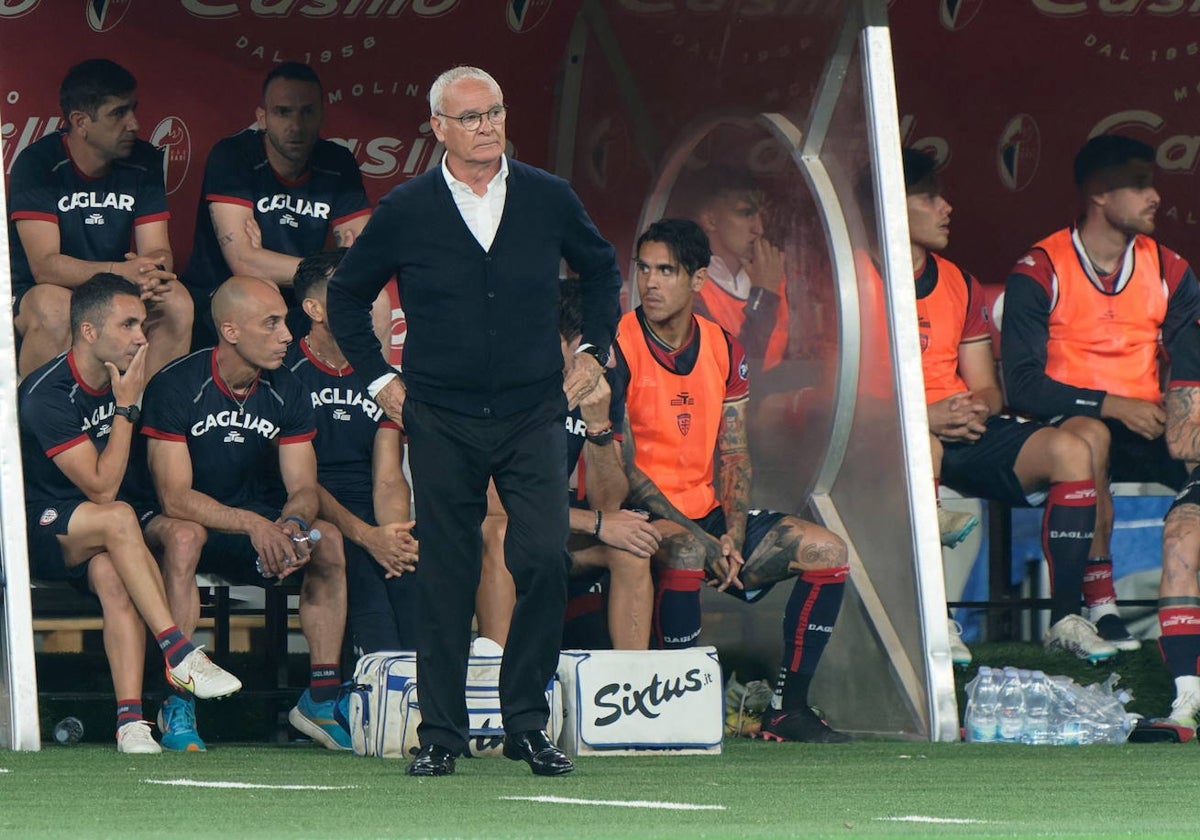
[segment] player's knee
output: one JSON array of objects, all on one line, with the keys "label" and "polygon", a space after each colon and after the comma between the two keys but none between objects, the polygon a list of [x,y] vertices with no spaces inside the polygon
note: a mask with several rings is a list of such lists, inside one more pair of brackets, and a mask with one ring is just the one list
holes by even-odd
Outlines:
[{"label": "player's knee", "polygon": [[1092,446],[1083,436],[1070,432],[1059,430],[1051,439],[1048,449],[1048,454],[1053,465],[1060,470],[1072,472],[1090,476],[1092,472]]},{"label": "player's knee", "polygon": [[184,520],[172,520],[166,528],[162,538],[163,544],[162,561],[163,567],[177,573],[194,574],[204,545],[207,540],[207,530],[197,523]]},{"label": "player's knee", "polygon": [[644,572],[649,578],[649,563],[648,558],[640,557],[626,550],[612,547],[605,547],[609,549],[603,554],[605,564],[613,575],[630,576]]},{"label": "player's knee", "polygon": [[668,536],[660,544],[658,558],[665,567],[673,569],[694,570],[704,570],[707,557],[707,547],[700,539],[689,533],[681,533]]},{"label": "player's knee", "polygon": [[848,551],[845,541],[836,535],[824,529],[819,529],[808,539],[803,542],[800,548],[802,563],[802,567],[806,569],[826,569],[846,566],[848,562]]},{"label": "player's knee", "polygon": [[113,501],[101,505],[100,513],[103,524],[103,529],[106,540],[116,542],[121,542],[135,539],[141,539],[141,527],[136,513],[129,504],[121,501]]},{"label": "player's knee", "polygon": [[31,289],[22,297],[21,304],[22,319],[26,324],[26,332],[39,331],[67,340],[70,333],[70,321],[69,312],[71,293],[69,289],[47,284],[41,284]]},{"label": "player's knee", "polygon": [[310,563],[324,570],[339,571],[344,572],[346,561],[342,532],[333,523],[323,520],[315,520],[312,526],[314,530],[319,530],[321,537],[315,548]]},{"label": "player's knee", "polygon": [[1111,433],[1109,428],[1103,421],[1093,418],[1079,417],[1074,418],[1069,428],[1071,433],[1080,437],[1087,443],[1093,453],[1102,455],[1107,453],[1111,444]]}]

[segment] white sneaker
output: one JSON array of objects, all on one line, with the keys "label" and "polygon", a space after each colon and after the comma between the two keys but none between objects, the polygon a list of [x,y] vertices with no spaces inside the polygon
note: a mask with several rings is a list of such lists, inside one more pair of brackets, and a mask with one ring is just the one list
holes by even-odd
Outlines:
[{"label": "white sneaker", "polygon": [[1200,715],[1200,694],[1187,692],[1177,696],[1172,705],[1169,717],[1170,722],[1177,725],[1197,729],[1197,719]]},{"label": "white sneaker", "polygon": [[150,723],[144,720],[137,720],[125,724],[118,729],[116,735],[118,753],[131,754],[157,754],[162,752],[162,748],[153,738]]},{"label": "white sneaker", "polygon": [[956,620],[948,619],[949,647],[953,666],[964,667],[972,663],[973,655],[961,637],[962,627]]},{"label": "white sneaker", "polygon": [[941,543],[944,547],[953,548],[965,539],[979,524],[978,518],[970,512],[949,510],[938,505],[937,512]]},{"label": "white sneaker", "polygon": [[1073,653],[1080,658],[1093,663],[1109,659],[1117,655],[1118,649],[1098,635],[1096,627],[1080,615],[1068,615],[1049,628],[1044,640],[1044,646],[1048,649],[1058,648]]},{"label": "white sneaker", "polygon": [[213,663],[202,651],[202,645],[188,654],[178,666],[166,668],[167,679],[174,685],[190,692],[196,697],[202,699],[221,698],[232,694],[242,689],[242,683],[238,678]]}]

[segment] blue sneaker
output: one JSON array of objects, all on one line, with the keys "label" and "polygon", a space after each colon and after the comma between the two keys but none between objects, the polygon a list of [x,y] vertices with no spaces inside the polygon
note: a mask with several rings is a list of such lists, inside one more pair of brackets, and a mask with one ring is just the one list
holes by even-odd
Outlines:
[{"label": "blue sneaker", "polygon": [[195,752],[206,751],[206,746],[196,730],[195,701],[190,697],[185,698],[177,695],[171,695],[160,706],[157,720],[161,735],[161,745],[165,750]]},{"label": "blue sneaker", "polygon": [[295,706],[290,711],[288,717],[290,723],[299,731],[331,750],[350,750],[352,745],[348,721],[348,693],[343,692],[335,699],[318,703],[312,699],[310,691],[306,689]]}]

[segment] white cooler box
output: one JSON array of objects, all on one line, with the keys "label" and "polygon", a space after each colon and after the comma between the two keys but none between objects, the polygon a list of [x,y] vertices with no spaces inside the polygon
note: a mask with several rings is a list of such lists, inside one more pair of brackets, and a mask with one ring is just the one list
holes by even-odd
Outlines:
[{"label": "white cooler box", "polygon": [[[416,654],[412,651],[382,651],[361,657],[355,671],[355,686],[349,698],[349,716],[353,750],[358,756],[413,759],[419,751],[417,728],[421,720],[416,671]],[[469,718],[469,751],[472,756],[500,756],[504,733],[500,711],[498,685],[501,656],[470,656],[468,664],[466,695]],[[545,688],[550,711],[547,732],[551,739],[557,738],[563,715],[562,686],[555,677]]]},{"label": "white cooler box", "polygon": [[658,753],[691,754],[720,753],[724,731],[724,695],[721,670],[716,649],[710,646],[673,651],[564,651],[560,657],[557,675],[562,684],[566,715],[559,746],[571,755],[623,755]]}]

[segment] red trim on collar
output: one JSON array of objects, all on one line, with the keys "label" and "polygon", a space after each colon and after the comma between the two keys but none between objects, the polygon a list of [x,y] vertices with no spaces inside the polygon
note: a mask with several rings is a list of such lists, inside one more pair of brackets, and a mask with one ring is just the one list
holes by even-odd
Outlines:
[{"label": "red trim on collar", "polygon": [[238,403],[242,403],[252,395],[257,388],[261,377],[261,370],[257,373],[254,383],[243,397],[239,398],[234,395],[221,375],[216,359],[217,349],[214,347],[210,355],[210,364],[212,377],[214,382],[219,390],[228,397]]},{"label": "red trim on collar", "polygon": [[301,351],[310,362],[319,370],[329,375],[343,377],[353,373],[353,369],[351,365],[347,364],[345,368],[340,371],[331,367],[320,359],[311,349],[306,336],[299,341]]},{"label": "red trim on collar", "polygon": [[83,379],[76,364],[73,349],[67,352],[67,361],[74,379],[84,392],[92,396],[103,396],[110,393],[111,389],[111,382],[109,386],[99,390],[93,388],[86,383]]}]

